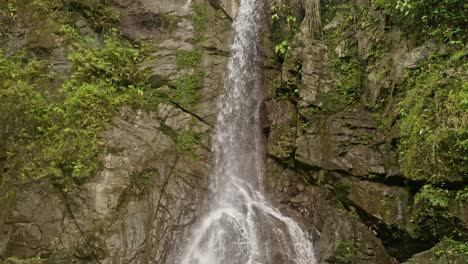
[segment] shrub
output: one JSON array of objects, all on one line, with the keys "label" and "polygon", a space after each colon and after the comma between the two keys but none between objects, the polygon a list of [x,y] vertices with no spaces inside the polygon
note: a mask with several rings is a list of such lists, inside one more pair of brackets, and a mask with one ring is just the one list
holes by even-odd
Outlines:
[{"label": "shrub", "polygon": [[464,0],[374,0],[376,6],[382,8],[392,19],[396,23],[401,24],[411,29],[415,33],[419,32],[440,38],[452,44],[461,44],[466,42],[467,33],[467,29],[466,25],[468,21],[466,16],[468,7]]}]

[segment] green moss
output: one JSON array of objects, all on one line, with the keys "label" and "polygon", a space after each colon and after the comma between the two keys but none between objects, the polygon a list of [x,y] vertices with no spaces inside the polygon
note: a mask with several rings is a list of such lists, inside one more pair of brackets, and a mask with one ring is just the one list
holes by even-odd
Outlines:
[{"label": "green moss", "polygon": [[450,261],[463,256],[464,259],[468,258],[468,242],[466,241],[458,241],[454,239],[449,237],[445,237],[439,244],[432,249],[435,255],[436,260],[437,259],[442,259],[440,258],[446,259]]},{"label": "green moss", "polygon": [[276,157],[281,159],[290,160],[294,159],[294,154],[296,149],[295,142],[297,134],[295,127],[294,129],[290,129],[288,133],[286,133],[282,134],[280,138],[276,140],[275,139],[275,144],[273,145],[271,150]]},{"label": "green moss", "polygon": [[359,102],[361,92],[360,88],[361,86],[362,72],[360,64],[356,58],[350,58],[340,59],[334,58],[331,62],[331,71],[333,75],[336,79],[335,86],[333,91],[327,94],[332,101],[338,104],[342,104],[346,105]]},{"label": "green moss", "polygon": [[197,99],[197,91],[201,84],[202,79],[201,75],[197,74],[187,74],[172,83],[173,91],[168,95],[170,100],[180,106],[188,110],[194,110]]},{"label": "green moss", "polygon": [[201,61],[202,55],[198,50],[194,50],[190,51],[178,51],[177,54],[177,64],[179,68],[195,68],[199,65]]},{"label": "green moss", "polygon": [[407,83],[408,91],[399,105],[400,118],[399,122],[402,137],[399,146],[399,151],[402,170],[405,176],[411,179],[436,183],[441,183],[449,181],[459,181],[467,178],[468,172],[468,130],[465,123],[468,110],[468,84],[465,80],[467,72],[462,69],[467,66],[463,61],[466,51],[462,57],[458,53],[450,58],[445,58],[438,56],[432,58],[430,62],[421,68],[409,72],[409,79]]},{"label": "green moss", "polygon": [[357,254],[357,249],[354,243],[354,241],[350,240],[337,240],[335,244],[333,256],[334,263],[339,264],[356,264],[358,263]]},{"label": "green moss", "polygon": [[[329,61],[328,65],[330,74],[333,78],[333,88],[325,94],[323,99],[326,101],[326,105],[334,110],[339,110],[348,105],[359,103],[361,92],[361,84],[363,76],[363,71],[360,63],[357,58],[357,48],[353,40],[348,38],[345,33],[351,31],[356,22],[354,17],[356,12],[354,5],[326,3],[325,7],[326,21],[331,22],[331,19],[338,19],[338,27],[332,30],[325,37],[325,41],[330,48],[328,53]],[[339,57],[334,49],[344,41],[352,44],[346,44],[347,53]]]},{"label": "green moss", "polygon": [[202,40],[205,29],[206,17],[206,11],[207,13],[206,6],[203,4],[196,4],[193,9],[194,10],[193,19],[193,23],[195,31],[195,35],[193,39],[194,43],[198,43]]},{"label": "green moss", "polygon": [[177,149],[179,153],[186,155],[194,159],[198,158],[197,157],[195,153],[196,147],[199,145],[200,141],[200,135],[192,130],[190,129],[179,134],[176,141],[177,143]]},{"label": "green moss", "polygon": [[160,172],[156,171],[142,171],[144,172],[134,175],[131,176],[132,191],[135,195],[139,195],[143,193],[147,188],[151,186],[154,177],[158,177]]}]

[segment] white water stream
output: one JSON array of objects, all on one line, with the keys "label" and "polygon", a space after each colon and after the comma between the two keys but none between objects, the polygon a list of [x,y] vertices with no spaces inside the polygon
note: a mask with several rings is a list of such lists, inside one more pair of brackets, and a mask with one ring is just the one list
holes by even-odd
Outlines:
[{"label": "white water stream", "polygon": [[241,0],[239,10],[234,23],[235,37],[232,47],[232,56],[229,61],[228,68],[229,73],[225,88],[225,94],[221,102],[213,144],[214,158],[214,169],[212,175],[211,198],[209,207],[194,228],[176,262],[182,264],[286,264],[290,263],[305,264],[315,264],[315,259],[312,244],[307,235],[291,218],[285,216],[268,202],[264,196],[262,187],[264,178],[265,162],[264,144],[260,119],[260,108],[263,97],[260,80],[260,70],[258,61],[261,36],[262,13],[264,8],[263,0]]}]

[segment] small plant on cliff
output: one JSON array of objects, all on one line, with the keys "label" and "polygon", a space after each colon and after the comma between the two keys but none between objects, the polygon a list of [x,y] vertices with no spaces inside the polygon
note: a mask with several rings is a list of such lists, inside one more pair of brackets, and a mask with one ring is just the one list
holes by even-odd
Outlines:
[{"label": "small plant on cliff", "polygon": [[356,258],[357,250],[353,240],[337,240],[335,244],[333,260],[335,261],[332,263],[341,264],[357,264],[357,256]]},{"label": "small plant on cliff", "polygon": [[194,23],[195,35],[193,39],[193,42],[197,43],[201,41],[205,30],[206,16],[206,6],[203,4],[198,4],[194,6],[193,23]]},{"label": "small plant on cliff", "polygon": [[277,1],[273,1],[271,8],[271,21],[273,25],[274,31],[273,33],[276,44],[275,47],[275,52],[284,60],[289,49],[290,49],[289,44],[297,33],[298,31],[298,21],[297,17],[293,14],[292,9],[287,3],[283,3],[280,5]]},{"label": "small plant on cliff", "polygon": [[287,40],[283,40],[283,41],[275,46],[275,51],[280,57],[285,58],[287,52],[290,48],[289,46],[289,42]]},{"label": "small plant on cliff", "polygon": [[468,256],[468,242],[459,241],[455,240],[454,239],[449,237],[445,237],[433,250],[437,259],[439,259],[443,258],[447,260],[447,263],[451,264],[456,263],[455,261],[458,257],[460,255]]}]

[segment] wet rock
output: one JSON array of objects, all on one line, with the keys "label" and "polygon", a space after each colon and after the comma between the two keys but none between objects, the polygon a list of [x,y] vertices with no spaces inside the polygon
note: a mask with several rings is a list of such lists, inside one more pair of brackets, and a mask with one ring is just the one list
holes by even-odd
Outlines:
[{"label": "wet rock", "polygon": [[[327,261],[335,259],[344,255],[351,255],[349,257],[357,263],[395,263],[387,252],[381,242],[368,227],[361,223],[359,217],[353,212],[348,212],[338,207],[334,207],[330,202],[325,199],[326,192],[321,191],[317,188],[310,188],[309,193],[313,198],[311,212],[313,212],[311,219],[318,235],[315,245],[319,259],[319,263],[327,263]],[[347,253],[346,247],[352,249]]]},{"label": "wet rock", "polygon": [[[7,223],[9,230],[6,237],[0,240],[5,246],[2,255],[24,257],[33,257],[39,254],[50,255],[57,251],[75,251],[79,258],[100,258],[101,263],[124,262],[134,259],[143,260],[139,246],[143,244],[152,250],[146,253],[162,262],[169,252],[167,248],[177,237],[181,230],[191,222],[206,192],[208,167],[202,160],[194,161],[183,154],[177,153],[176,143],[169,137],[160,131],[160,124],[165,121],[159,118],[157,113],[136,112],[128,108],[122,108],[102,136],[106,150],[103,156],[103,169],[78,189],[64,193],[45,182],[34,185],[18,193],[12,208],[12,213]],[[145,172],[152,172],[152,176],[138,196],[133,194],[135,185]],[[165,120],[177,116],[177,110],[171,109],[166,112]],[[171,122],[175,129],[183,129],[180,122]],[[209,157],[205,154],[204,159]]]},{"label": "wet rock", "polygon": [[348,188],[348,199],[355,205],[361,208],[368,214],[373,216],[388,225],[396,224],[402,227],[409,223],[410,209],[410,194],[405,188],[393,186],[389,186],[382,183],[366,181],[353,178],[344,178],[343,182]]},{"label": "wet rock", "polygon": [[322,77],[326,68],[325,64],[326,48],[327,47],[320,42],[313,42],[304,49],[302,56],[302,80],[303,86],[299,93],[300,99],[300,105],[304,107],[312,105],[321,105],[321,102],[317,100],[319,95],[326,93],[330,88],[327,79]]},{"label": "wet rock", "polygon": [[381,136],[377,130],[376,124],[370,113],[361,111],[354,111],[350,112],[341,112],[327,117],[326,120],[311,122],[305,133],[298,137],[296,143],[297,148],[296,155],[297,160],[304,163],[329,170],[334,170],[345,171],[358,176],[363,176],[371,174],[385,174],[393,164],[386,164],[384,157],[389,150],[384,141],[375,143]]}]

